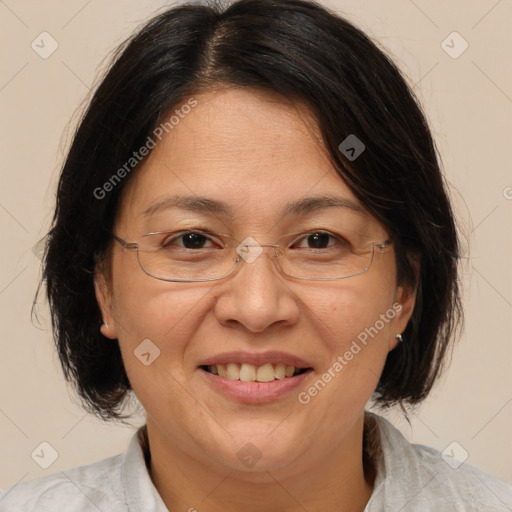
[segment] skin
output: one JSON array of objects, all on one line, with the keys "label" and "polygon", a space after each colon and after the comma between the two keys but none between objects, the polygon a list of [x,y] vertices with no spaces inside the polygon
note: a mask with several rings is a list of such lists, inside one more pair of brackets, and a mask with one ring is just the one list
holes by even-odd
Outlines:
[{"label": "skin", "polygon": [[[334,281],[301,281],[280,275],[265,252],[252,263],[244,263],[229,278],[207,283],[176,283],[150,278],[140,269],[136,254],[115,243],[109,258],[110,273],[97,272],[96,292],[105,323],[101,329],[105,336],[119,341],[126,370],[135,393],[147,412],[147,423],[151,454],[151,477],[169,510],[228,511],[362,511],[372,494],[374,473],[362,463],[363,409],[374,391],[389,351],[398,344],[394,334],[403,332],[414,307],[415,290],[397,285],[393,244],[375,255],[371,268],[361,275]],[[332,222],[336,215],[356,223],[353,227],[379,243],[389,237],[385,229],[374,217],[328,209],[304,217],[282,218],[279,212],[286,202],[320,194],[334,194],[361,204],[331,165],[320,142],[318,127],[304,105],[289,106],[283,99],[255,89],[230,88],[194,95],[198,103],[159,143],[125,187],[113,232],[131,242],[173,218],[243,239],[250,235],[262,243],[270,242],[287,233]],[[231,350],[282,350],[299,356],[315,369],[299,389],[269,404],[242,404],[214,390],[197,367],[204,358]],[[349,347],[358,334],[374,324],[396,302],[403,307],[307,406],[298,402],[297,393],[308,389]],[[235,212],[226,218],[175,210],[162,212],[147,221],[141,212],[165,196],[199,194],[227,202]],[[147,337],[162,351],[152,364],[144,366],[132,352]],[[261,453],[261,459],[250,469],[241,462],[236,453],[250,441]]]}]

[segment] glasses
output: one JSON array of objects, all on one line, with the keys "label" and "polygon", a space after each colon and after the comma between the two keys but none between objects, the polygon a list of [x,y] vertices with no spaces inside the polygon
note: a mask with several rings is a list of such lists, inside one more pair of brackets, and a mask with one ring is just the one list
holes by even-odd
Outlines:
[{"label": "glasses", "polygon": [[289,277],[308,280],[333,280],[342,279],[362,274],[369,269],[374,258],[375,248],[381,253],[391,243],[389,239],[379,243],[373,241],[364,243],[357,247],[342,236],[325,230],[318,230],[289,234],[281,237],[274,243],[259,244],[253,237],[247,237],[241,242],[227,234],[215,234],[200,230],[154,232],[144,235],[136,242],[129,242],[113,234],[113,238],[126,249],[136,252],[140,267],[148,276],[165,281],[188,282],[215,281],[226,277],[235,271],[243,261],[250,264],[260,256],[265,246],[273,248],[272,260],[280,272]]}]

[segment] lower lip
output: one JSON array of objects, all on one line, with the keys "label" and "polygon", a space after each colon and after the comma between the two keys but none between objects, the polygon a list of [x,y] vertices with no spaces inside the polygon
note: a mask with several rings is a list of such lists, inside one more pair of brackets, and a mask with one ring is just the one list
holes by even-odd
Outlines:
[{"label": "lower lip", "polygon": [[266,403],[274,401],[284,396],[299,387],[310,374],[313,370],[309,370],[296,376],[279,379],[266,383],[254,382],[245,382],[237,380],[233,380],[213,374],[199,367],[201,373],[213,387],[232,398],[242,403],[251,404]]}]

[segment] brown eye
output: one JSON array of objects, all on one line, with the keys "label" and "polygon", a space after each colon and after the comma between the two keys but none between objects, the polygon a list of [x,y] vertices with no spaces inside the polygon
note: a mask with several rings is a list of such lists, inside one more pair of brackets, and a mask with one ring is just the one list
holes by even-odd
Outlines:
[{"label": "brown eye", "polygon": [[[208,237],[202,233],[190,231],[185,233],[184,233],[167,238],[162,244],[163,247],[167,248],[170,246],[174,245],[188,249],[203,249],[206,242],[210,241]],[[177,240],[181,240],[181,244],[176,244],[175,241]]]},{"label": "brown eye", "polygon": [[[323,249],[327,248],[332,247],[338,238],[331,234],[327,232],[321,231],[309,233],[298,241],[298,243],[306,243],[307,245],[299,248],[319,249]],[[329,243],[331,239],[333,242]]]},{"label": "brown eye", "polygon": [[317,249],[324,248],[329,245],[329,238],[332,238],[328,233],[318,232],[307,236],[308,245],[309,243],[313,248]]}]

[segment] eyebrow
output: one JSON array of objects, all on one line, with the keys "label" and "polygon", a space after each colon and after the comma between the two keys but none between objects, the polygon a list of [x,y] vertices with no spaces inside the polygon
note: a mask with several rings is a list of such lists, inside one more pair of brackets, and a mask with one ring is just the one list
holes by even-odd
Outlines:
[{"label": "eyebrow", "polygon": [[[142,213],[143,216],[148,217],[160,211],[173,208],[177,208],[200,213],[212,214],[227,217],[232,216],[233,210],[230,205],[222,201],[217,200],[202,196],[193,195],[185,196],[174,195],[163,199],[145,209]],[[281,212],[281,217],[286,217],[294,215],[302,215],[329,208],[346,208],[362,215],[365,214],[365,210],[360,204],[348,199],[333,195],[319,195],[305,198],[296,201],[292,201],[285,205]]]}]

